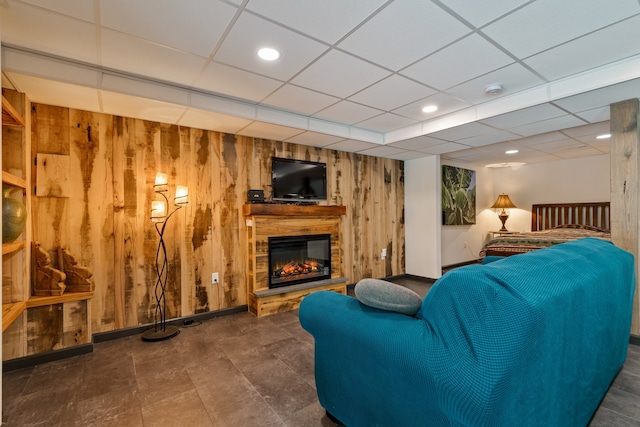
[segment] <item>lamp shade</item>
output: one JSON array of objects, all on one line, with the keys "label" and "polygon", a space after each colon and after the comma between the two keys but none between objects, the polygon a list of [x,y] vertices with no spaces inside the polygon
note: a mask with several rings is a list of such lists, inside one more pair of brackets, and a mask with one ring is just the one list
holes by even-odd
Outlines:
[{"label": "lamp shade", "polygon": [[502,209],[512,208],[516,208],[517,207],[513,204],[508,195],[504,194],[500,194],[502,195],[499,195],[496,201],[491,207],[491,208]]},{"label": "lamp shade", "polygon": [[181,205],[189,203],[188,202],[188,187],[178,185],[176,188],[175,200],[175,204],[177,205]]},{"label": "lamp shade", "polygon": [[151,218],[152,222],[163,222],[165,218],[165,202],[163,201],[152,201]]}]

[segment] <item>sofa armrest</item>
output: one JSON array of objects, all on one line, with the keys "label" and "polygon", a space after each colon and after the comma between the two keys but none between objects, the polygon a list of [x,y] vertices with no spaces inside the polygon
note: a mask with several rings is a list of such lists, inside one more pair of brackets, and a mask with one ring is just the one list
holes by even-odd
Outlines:
[{"label": "sofa armrest", "polygon": [[[437,387],[429,369],[416,369],[431,362],[429,346],[433,346],[433,340],[428,338],[431,333],[426,321],[411,316],[369,307],[351,297],[326,291],[309,294],[301,303],[299,313],[301,325],[315,337],[315,367],[316,385],[320,402],[325,409],[346,425],[410,425],[428,414],[430,422],[436,423],[447,419],[442,412],[443,403],[434,392]],[[367,399],[353,399],[353,397],[367,392]],[[402,415],[390,408],[403,407]],[[378,403],[387,402],[389,406]],[[438,357],[437,350],[433,356]]]}]

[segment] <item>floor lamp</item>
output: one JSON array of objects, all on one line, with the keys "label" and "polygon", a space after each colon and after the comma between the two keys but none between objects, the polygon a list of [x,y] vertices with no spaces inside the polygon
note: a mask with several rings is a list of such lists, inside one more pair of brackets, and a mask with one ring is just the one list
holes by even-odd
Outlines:
[{"label": "floor lamp", "polygon": [[168,191],[168,179],[167,174],[161,173],[157,173],[154,188],[156,193],[161,195],[164,200],[152,200],[151,219],[159,236],[159,241],[156,253],[155,262],[155,267],[157,275],[154,291],[156,302],[154,328],[148,330],[142,334],[143,341],[158,341],[170,338],[176,336],[180,331],[175,325],[166,325],[166,304],[165,293],[167,282],[169,265],[168,264],[166,246],[163,238],[165,229],[169,219],[172,215],[188,203],[188,188],[184,186],[177,186],[174,202],[175,207],[167,216],[169,201],[166,195]]}]

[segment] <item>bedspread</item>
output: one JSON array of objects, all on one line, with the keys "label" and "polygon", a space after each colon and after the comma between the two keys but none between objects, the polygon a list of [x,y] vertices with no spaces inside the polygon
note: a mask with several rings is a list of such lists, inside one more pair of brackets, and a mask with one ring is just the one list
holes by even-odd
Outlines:
[{"label": "bedspread", "polygon": [[587,237],[592,237],[610,241],[611,237],[610,232],[602,231],[598,231],[594,229],[582,228],[556,228],[541,231],[516,233],[497,237],[491,240],[484,246],[480,252],[480,258],[484,258],[487,255],[507,256],[539,249],[574,240]]}]

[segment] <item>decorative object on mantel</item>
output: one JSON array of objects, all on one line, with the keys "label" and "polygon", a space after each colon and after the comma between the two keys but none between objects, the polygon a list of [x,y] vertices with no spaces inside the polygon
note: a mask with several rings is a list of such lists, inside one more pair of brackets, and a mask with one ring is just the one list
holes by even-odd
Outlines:
[{"label": "decorative object on mantel", "polygon": [[2,224],[3,228],[2,243],[10,243],[16,240],[24,230],[27,218],[27,213],[25,205],[18,200],[11,197],[10,195],[14,190],[18,190],[18,187],[7,186],[3,186],[2,213]]},{"label": "decorative object on mantel", "polygon": [[33,282],[33,296],[61,296],[66,288],[65,282],[66,274],[62,271],[51,266],[51,259],[47,251],[42,249],[39,242],[33,242],[32,247],[32,253],[35,264],[35,272]]},{"label": "decorative object on mantel", "polygon": [[89,268],[79,265],[74,256],[66,248],[60,247],[58,249],[58,264],[66,275],[65,283],[67,292],[93,292],[95,288],[95,285],[92,278],[93,273]]},{"label": "decorative object on mantel", "polygon": [[502,233],[508,231],[505,225],[507,218],[508,220],[509,214],[505,209],[516,208],[516,207],[512,202],[509,197],[509,196],[503,193],[503,194],[499,195],[497,200],[490,208],[497,209],[502,209],[499,213],[499,217],[502,223],[502,227],[500,230]]},{"label": "decorative object on mantel", "polygon": [[188,203],[188,188],[185,186],[176,186],[176,190],[174,202],[175,208],[167,215],[169,208],[169,201],[166,195],[168,191],[168,179],[167,174],[161,173],[157,173],[153,190],[165,200],[158,200],[152,201],[151,218],[158,233],[159,239],[155,261],[155,267],[157,275],[157,279],[154,288],[154,293],[156,301],[154,328],[148,330],[142,334],[143,341],[157,341],[175,337],[180,331],[176,326],[170,325],[166,325],[166,304],[165,293],[169,268],[165,243],[163,238],[165,229],[169,219],[174,213]]}]

